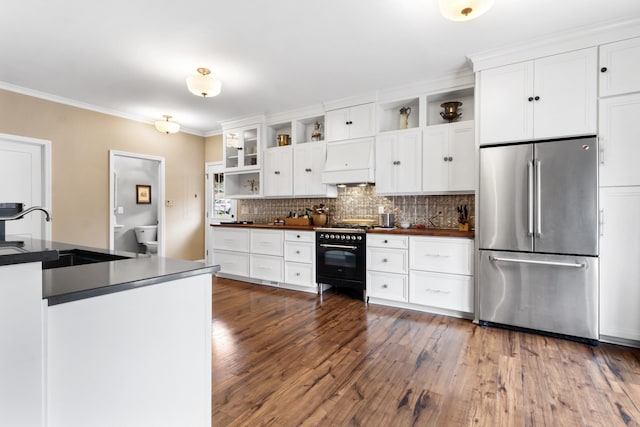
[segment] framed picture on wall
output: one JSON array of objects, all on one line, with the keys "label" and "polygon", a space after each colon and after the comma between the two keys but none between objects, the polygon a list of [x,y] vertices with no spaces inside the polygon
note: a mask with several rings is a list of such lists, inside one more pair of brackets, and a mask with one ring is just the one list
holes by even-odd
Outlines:
[{"label": "framed picture on wall", "polygon": [[151,204],[151,186],[149,185],[136,185],[136,203],[139,204]]}]

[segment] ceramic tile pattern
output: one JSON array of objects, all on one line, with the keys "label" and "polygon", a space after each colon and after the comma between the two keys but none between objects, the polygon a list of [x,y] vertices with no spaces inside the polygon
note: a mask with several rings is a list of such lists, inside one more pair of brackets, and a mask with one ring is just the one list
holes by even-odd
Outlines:
[{"label": "ceramic tile pattern", "polygon": [[329,208],[329,223],[335,223],[345,219],[361,218],[378,220],[378,207],[383,205],[385,213],[394,213],[396,226],[405,221],[410,222],[412,226],[423,224],[430,228],[450,228],[454,229],[458,227],[456,207],[460,205],[468,205],[470,220],[470,227],[473,228],[475,196],[471,194],[441,195],[387,196],[378,196],[375,192],[375,186],[371,185],[366,187],[353,187],[339,188],[337,199],[319,198],[280,199],[240,200],[238,210],[240,220],[246,220],[258,223],[269,223],[278,217],[284,217],[290,213],[305,214],[305,209],[322,203]]}]

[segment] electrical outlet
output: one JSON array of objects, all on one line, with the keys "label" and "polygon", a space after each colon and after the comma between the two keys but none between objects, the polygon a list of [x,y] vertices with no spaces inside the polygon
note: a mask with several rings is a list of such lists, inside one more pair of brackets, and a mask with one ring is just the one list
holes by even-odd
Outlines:
[{"label": "electrical outlet", "polygon": [[248,207],[246,206],[242,206],[241,209],[241,213],[242,215],[246,215],[250,212],[248,212]]},{"label": "electrical outlet", "polygon": [[117,214],[124,214],[124,208],[122,206],[118,206],[117,209]]},{"label": "electrical outlet", "polygon": [[378,212],[379,214],[383,214],[384,212],[384,206],[378,206]]}]

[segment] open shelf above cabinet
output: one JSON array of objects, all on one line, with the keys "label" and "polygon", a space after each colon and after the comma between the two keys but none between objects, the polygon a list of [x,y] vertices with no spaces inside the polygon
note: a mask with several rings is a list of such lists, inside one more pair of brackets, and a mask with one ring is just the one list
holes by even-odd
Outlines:
[{"label": "open shelf above cabinet", "polygon": [[[325,120],[324,115],[295,120],[295,135],[294,143],[298,144],[303,143],[319,141],[324,141],[325,127]],[[319,124],[320,137],[316,139],[313,138],[313,134],[317,123]]]},{"label": "open shelf above cabinet", "polygon": [[[406,129],[418,128],[420,124],[419,122],[420,114],[420,106],[419,97],[387,102],[378,102],[378,132],[396,131]],[[405,129],[402,124],[401,115],[401,109],[405,112],[409,112],[408,117],[408,125]]]},{"label": "open shelf above cabinet", "polygon": [[261,173],[257,170],[256,172],[230,173],[225,174],[225,191],[226,197],[234,199],[237,198],[257,198],[262,196],[261,179]]},{"label": "open shelf above cabinet", "polygon": [[465,121],[474,120],[474,88],[470,87],[463,89],[427,95],[426,99],[427,109],[426,117],[427,121],[426,125],[429,126],[449,123],[449,121],[444,119],[440,113],[444,110],[441,106],[442,103],[457,101],[463,103],[457,110],[463,115],[455,121]]},{"label": "open shelf above cabinet", "polygon": [[292,143],[293,133],[293,124],[290,120],[285,122],[272,124],[267,124],[266,129],[265,148],[270,148],[279,146],[278,135],[288,135],[288,145]]}]

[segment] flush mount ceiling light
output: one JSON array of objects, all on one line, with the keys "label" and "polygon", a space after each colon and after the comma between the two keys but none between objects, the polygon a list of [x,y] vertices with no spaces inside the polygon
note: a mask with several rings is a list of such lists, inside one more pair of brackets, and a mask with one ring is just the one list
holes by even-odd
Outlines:
[{"label": "flush mount ceiling light", "polygon": [[445,18],[455,21],[468,21],[480,16],[489,10],[494,5],[494,0],[439,0],[439,4],[441,13]]},{"label": "flush mount ceiling light", "polygon": [[213,97],[218,95],[221,91],[221,81],[211,76],[211,71],[206,68],[198,68],[196,74],[187,77],[186,81],[189,91],[198,96],[206,97],[209,96]]},{"label": "flush mount ceiling light", "polygon": [[169,115],[162,115],[166,120],[159,120],[155,122],[155,126],[157,130],[164,133],[169,134],[177,133],[180,129],[180,125],[176,122],[168,121],[173,117]]}]

